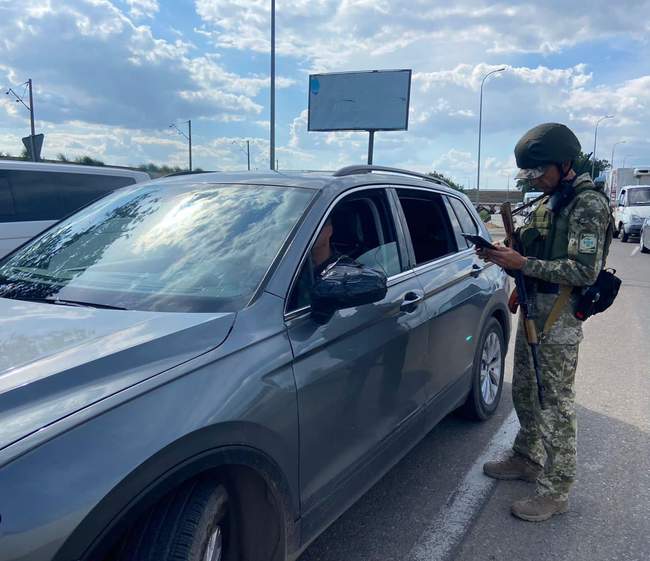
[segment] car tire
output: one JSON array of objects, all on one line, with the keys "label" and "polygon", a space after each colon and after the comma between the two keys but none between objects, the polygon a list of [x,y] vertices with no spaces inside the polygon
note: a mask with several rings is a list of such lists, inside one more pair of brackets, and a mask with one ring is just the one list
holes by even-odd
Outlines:
[{"label": "car tire", "polygon": [[613,238],[618,238],[619,236],[619,230],[618,228],[614,228],[612,234]]},{"label": "car tire", "polygon": [[650,248],[648,248],[644,245],[643,238],[643,231],[640,238],[640,249],[641,253],[650,253]]},{"label": "car tire", "polygon": [[140,519],[123,541],[119,550],[111,559],[118,561],[237,561],[239,557],[236,551],[234,526],[229,506],[229,499],[225,487],[206,477],[191,480],[169,494]]},{"label": "car tire", "polygon": [[487,323],[482,332],[477,346],[472,373],[472,386],[469,394],[462,408],[462,413],[467,417],[474,420],[484,421],[491,417],[497,409],[500,400],[503,384],[506,347],[502,326],[495,318],[491,318]]},{"label": "car tire", "polygon": [[620,238],[621,242],[625,243],[628,242],[629,236],[630,235],[625,232],[624,226],[622,223],[620,226]]}]

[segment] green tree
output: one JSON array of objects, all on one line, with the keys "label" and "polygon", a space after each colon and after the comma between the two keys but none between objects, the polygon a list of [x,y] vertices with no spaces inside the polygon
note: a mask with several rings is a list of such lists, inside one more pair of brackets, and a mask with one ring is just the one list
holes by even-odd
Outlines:
[{"label": "green tree", "polygon": [[460,191],[464,191],[464,188],[453,180],[441,173],[436,171],[434,171],[427,174],[427,175],[445,182],[448,186],[456,190]]},{"label": "green tree", "polygon": [[82,165],[103,166],[106,164],[102,161],[86,155],[84,156],[80,156],[74,159],[74,163]]}]

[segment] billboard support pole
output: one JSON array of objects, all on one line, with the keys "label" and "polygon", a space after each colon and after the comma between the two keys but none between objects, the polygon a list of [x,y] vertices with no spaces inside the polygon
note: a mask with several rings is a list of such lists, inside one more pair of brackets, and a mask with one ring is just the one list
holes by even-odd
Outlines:
[{"label": "billboard support pole", "polygon": [[368,156],[367,161],[368,165],[372,165],[373,161],[374,143],[374,135],[375,131],[373,130],[369,130],[369,132]]}]

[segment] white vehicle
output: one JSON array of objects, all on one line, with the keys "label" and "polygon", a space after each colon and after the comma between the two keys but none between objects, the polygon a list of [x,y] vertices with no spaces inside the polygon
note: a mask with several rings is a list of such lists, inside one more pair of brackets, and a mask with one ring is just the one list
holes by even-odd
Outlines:
[{"label": "white vehicle", "polygon": [[64,217],[90,202],[107,194],[121,187],[150,180],[149,175],[144,172],[108,167],[99,167],[70,164],[24,162],[20,161],[0,160],[0,257],[4,256]]},{"label": "white vehicle", "polygon": [[643,225],[641,229],[640,240],[640,249],[642,253],[650,253],[650,218],[646,218]]},{"label": "white vehicle", "polygon": [[622,242],[627,242],[630,236],[639,236],[645,219],[650,217],[650,186],[638,185],[629,185],[621,187],[616,209],[614,214],[617,228],[614,233],[614,237],[620,237]]},{"label": "white vehicle", "polygon": [[524,194],[523,203],[524,205],[529,203],[539,197],[543,195],[543,192],[539,191],[541,192],[527,192]]}]

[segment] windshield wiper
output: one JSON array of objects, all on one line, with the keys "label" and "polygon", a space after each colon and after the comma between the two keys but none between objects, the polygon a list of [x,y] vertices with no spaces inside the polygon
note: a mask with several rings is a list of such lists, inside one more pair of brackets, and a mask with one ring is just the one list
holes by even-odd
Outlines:
[{"label": "windshield wiper", "polygon": [[[78,307],[89,307],[101,309],[122,310],[127,310],[127,308],[111,305],[88,302],[70,300],[54,298],[21,297],[13,297],[15,299],[40,303]],[[9,296],[4,296],[7,298],[12,298]]]}]

